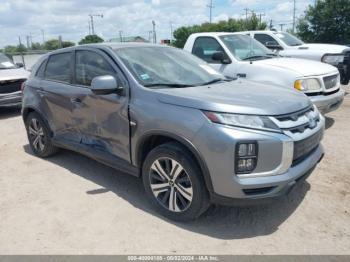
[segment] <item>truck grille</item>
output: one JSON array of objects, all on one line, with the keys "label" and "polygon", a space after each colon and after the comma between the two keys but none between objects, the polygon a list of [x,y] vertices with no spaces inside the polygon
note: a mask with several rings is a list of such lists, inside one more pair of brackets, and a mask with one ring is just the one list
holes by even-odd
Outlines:
[{"label": "truck grille", "polygon": [[0,94],[5,94],[17,92],[21,90],[21,84],[26,80],[24,79],[15,79],[17,80],[0,81]]},{"label": "truck grille", "polygon": [[336,75],[327,76],[323,78],[324,84],[326,89],[331,89],[337,86],[338,78],[338,74]]},{"label": "truck grille", "polygon": [[293,163],[298,162],[304,158],[304,157],[308,156],[310,152],[318,146],[323,136],[323,129],[322,129],[318,131],[318,132],[311,136],[299,141],[294,142],[294,146]]}]

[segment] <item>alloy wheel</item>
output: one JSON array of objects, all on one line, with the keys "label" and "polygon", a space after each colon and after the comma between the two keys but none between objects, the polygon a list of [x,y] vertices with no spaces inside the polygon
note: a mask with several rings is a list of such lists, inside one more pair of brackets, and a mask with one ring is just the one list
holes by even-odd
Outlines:
[{"label": "alloy wheel", "polygon": [[44,141],[45,135],[43,129],[43,128],[38,120],[39,119],[34,118],[33,119],[32,118],[28,127],[29,136],[33,146],[37,151],[43,151],[45,147],[45,139]]},{"label": "alloy wheel", "polygon": [[186,210],[191,204],[193,197],[193,190],[191,180],[189,176],[183,166],[179,163],[173,159],[167,157],[156,159],[151,166],[149,176],[150,182],[150,186],[154,196],[161,205],[167,209],[173,212],[182,212]]}]

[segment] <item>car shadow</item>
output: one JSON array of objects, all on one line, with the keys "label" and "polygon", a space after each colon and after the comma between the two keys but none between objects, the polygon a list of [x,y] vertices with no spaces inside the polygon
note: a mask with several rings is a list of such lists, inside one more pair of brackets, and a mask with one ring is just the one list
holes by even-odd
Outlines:
[{"label": "car shadow", "polygon": [[[289,194],[280,198],[269,204],[246,207],[235,207],[213,206],[203,215],[195,221],[187,223],[180,223],[169,220],[159,215],[148,201],[145,195],[141,179],[122,173],[99,163],[77,153],[65,150],[62,150],[56,155],[46,160],[68,170],[73,174],[88,180],[96,184],[96,188],[85,192],[86,194],[95,195],[111,192],[124,199],[137,208],[177,226],[182,229],[220,239],[238,239],[249,238],[257,236],[268,235],[276,231],[279,227],[296,209],[302,201],[310,188],[310,184],[306,182],[299,183]],[[28,154],[33,154],[29,146],[25,144],[24,149]]]},{"label": "car shadow", "polygon": [[335,121],[334,118],[327,116],[325,116],[325,129],[329,129],[330,128],[334,125]]},{"label": "car shadow", "polygon": [[0,108],[0,120],[6,119],[17,116],[21,115],[21,108],[19,107],[11,107],[7,108]]}]

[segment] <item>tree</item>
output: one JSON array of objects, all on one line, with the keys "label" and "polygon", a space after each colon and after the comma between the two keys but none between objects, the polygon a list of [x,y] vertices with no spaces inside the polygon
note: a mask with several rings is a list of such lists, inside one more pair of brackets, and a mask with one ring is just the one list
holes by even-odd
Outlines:
[{"label": "tree", "polygon": [[175,40],[172,44],[179,48],[183,48],[184,44],[186,43],[187,39],[191,34],[201,32],[233,32],[249,30],[262,30],[266,29],[267,25],[265,22],[260,22],[255,13],[254,12],[248,20],[244,19],[235,19],[231,18],[226,21],[220,21],[217,23],[204,23],[200,25],[196,25],[184,27],[181,27],[174,31],[174,36]]},{"label": "tree", "polygon": [[99,43],[104,42],[104,40],[100,37],[96,35],[89,35],[85,36],[83,39],[82,38],[79,42],[80,45],[84,44]]},{"label": "tree", "polygon": [[31,50],[42,50],[45,48],[39,43],[32,43],[31,48]]},{"label": "tree", "polygon": [[318,0],[314,6],[309,5],[308,9],[305,11],[305,15],[299,19],[297,26],[297,35],[306,42],[326,43],[349,44],[350,42],[350,0]]},{"label": "tree", "polygon": [[3,53],[11,54],[25,52],[27,51],[27,48],[22,44],[20,45],[15,46],[11,45],[5,46],[3,51],[5,52]]},{"label": "tree", "polygon": [[61,45],[60,42],[58,39],[52,39],[45,42],[44,46],[46,50],[56,50],[56,49],[68,47],[76,45],[75,44],[75,43],[68,41],[62,41]]}]

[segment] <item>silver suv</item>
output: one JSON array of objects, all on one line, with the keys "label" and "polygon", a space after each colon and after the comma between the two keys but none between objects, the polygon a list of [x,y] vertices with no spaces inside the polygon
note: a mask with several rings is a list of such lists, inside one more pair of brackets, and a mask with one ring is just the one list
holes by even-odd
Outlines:
[{"label": "silver suv", "polygon": [[79,46],[53,52],[42,57],[34,67],[24,89],[22,113],[32,151],[39,157],[49,157],[61,147],[76,151],[129,174],[142,178],[145,190],[150,200],[164,216],[181,221],[195,219],[205,211],[211,203],[228,204],[255,202],[260,199],[273,198],[287,193],[300,180],[305,179],[323,156],[323,149],[320,143],[324,130],[324,118],[305,95],[297,92],[241,80],[228,79],[191,54],[175,48],[145,44],[106,44]]}]

